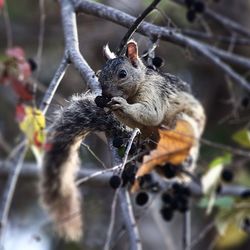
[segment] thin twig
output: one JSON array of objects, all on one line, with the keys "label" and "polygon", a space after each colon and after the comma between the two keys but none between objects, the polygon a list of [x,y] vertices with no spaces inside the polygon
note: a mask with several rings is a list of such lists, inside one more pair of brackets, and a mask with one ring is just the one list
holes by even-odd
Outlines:
[{"label": "thin twig", "polygon": [[45,4],[44,0],[39,0],[40,17],[39,26],[38,46],[36,57],[37,65],[38,65],[36,73],[36,76],[38,76],[41,69],[42,58],[43,48],[44,39],[45,27],[45,20],[46,16],[45,11]]},{"label": "thin twig", "polygon": [[183,237],[182,239],[183,243],[183,250],[190,250],[191,248],[191,210],[186,211],[183,215]]},{"label": "thin twig", "polygon": [[135,128],[133,131],[133,132],[130,138],[129,137],[128,145],[127,145],[125,153],[123,158],[121,167],[119,169],[119,173],[120,175],[123,171],[127,162],[128,157],[129,153],[130,150],[133,142],[136,136],[140,131],[138,128]]},{"label": "thin twig", "polygon": [[199,244],[210,231],[214,228],[215,224],[215,222],[213,221],[211,222],[197,235],[195,237],[191,242],[191,249],[195,248],[197,244]]},{"label": "thin twig", "polygon": [[136,31],[142,22],[149,13],[153,11],[161,0],[154,0],[141,14],[134,22],[122,39],[120,44],[116,52],[117,56],[120,56],[122,53],[127,42],[132,36]]},{"label": "thin twig", "polygon": [[117,207],[118,194],[119,190],[116,190],[114,194],[113,200],[111,208],[111,215],[109,227],[107,233],[106,241],[104,246],[104,250],[109,250],[111,245],[111,240],[114,226],[115,222],[116,207]]},{"label": "thin twig", "polygon": [[11,48],[13,45],[13,40],[12,29],[10,20],[8,10],[7,0],[6,2],[5,0],[4,5],[3,12],[5,27],[6,31],[7,47],[7,48]]},{"label": "thin twig", "polygon": [[95,159],[102,165],[104,169],[107,169],[107,167],[104,162],[100,159],[90,147],[90,146],[83,142],[80,144],[83,145]]}]

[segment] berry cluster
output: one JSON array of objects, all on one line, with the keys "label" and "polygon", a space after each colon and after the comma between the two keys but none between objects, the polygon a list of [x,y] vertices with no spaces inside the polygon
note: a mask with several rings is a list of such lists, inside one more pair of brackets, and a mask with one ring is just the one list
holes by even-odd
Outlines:
[{"label": "berry cluster", "polygon": [[162,194],[162,199],[163,205],[160,211],[161,214],[164,220],[169,221],[173,218],[175,210],[180,212],[183,213],[189,210],[189,198],[191,194],[190,189],[182,184],[178,183],[174,183],[172,186],[172,189],[167,191]]},{"label": "berry cluster", "polygon": [[200,14],[204,12],[206,7],[204,2],[197,0],[185,0],[185,4],[188,10],[186,16],[186,17],[189,22],[194,22],[196,18],[197,13],[201,13]]},{"label": "berry cluster", "polygon": [[96,96],[95,101],[96,105],[101,108],[107,107],[108,102],[112,101],[111,100],[110,98],[103,96]]},{"label": "berry cluster", "polygon": [[133,184],[135,180],[135,176],[137,171],[137,166],[132,164],[127,164],[121,175],[121,177],[118,175],[114,175],[110,178],[109,183],[110,186],[114,189],[116,189],[120,187],[121,186],[125,187],[128,183]]}]

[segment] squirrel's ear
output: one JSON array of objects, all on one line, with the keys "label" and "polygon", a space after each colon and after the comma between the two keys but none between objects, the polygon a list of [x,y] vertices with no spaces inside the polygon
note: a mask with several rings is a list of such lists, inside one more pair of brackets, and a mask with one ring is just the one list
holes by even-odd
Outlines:
[{"label": "squirrel's ear", "polygon": [[137,67],[138,63],[139,56],[138,55],[138,48],[137,44],[134,40],[130,40],[127,44],[126,56],[127,56],[133,66]]},{"label": "squirrel's ear", "polygon": [[113,59],[117,57],[115,54],[116,53],[111,52],[110,48],[109,47],[107,43],[103,48],[103,54],[106,60],[111,59]]}]

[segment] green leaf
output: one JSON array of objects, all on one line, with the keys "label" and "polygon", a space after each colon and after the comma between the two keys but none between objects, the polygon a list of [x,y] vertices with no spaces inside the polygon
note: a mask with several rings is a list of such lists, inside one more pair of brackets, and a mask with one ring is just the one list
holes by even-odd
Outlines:
[{"label": "green leaf", "polygon": [[244,147],[250,148],[250,130],[246,129],[243,129],[233,134],[232,139],[239,144]]},{"label": "green leaf", "polygon": [[212,160],[213,161],[209,164],[209,168],[213,168],[218,166],[219,165],[223,165],[230,164],[232,160],[232,155],[230,153],[226,153],[222,156],[216,157],[216,158]]},{"label": "green leaf", "polygon": [[[235,200],[232,196],[226,196],[222,197],[216,198],[213,205],[216,207],[222,208],[225,209],[231,209],[233,207]],[[199,207],[203,208],[207,208],[209,204],[209,199],[207,197],[203,197],[198,204]]]}]

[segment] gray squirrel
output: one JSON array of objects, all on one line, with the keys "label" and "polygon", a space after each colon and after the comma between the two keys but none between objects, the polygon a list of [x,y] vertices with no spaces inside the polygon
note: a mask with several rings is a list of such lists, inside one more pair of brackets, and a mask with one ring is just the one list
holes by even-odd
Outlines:
[{"label": "gray squirrel", "polygon": [[79,157],[77,152],[84,137],[90,132],[94,132],[103,131],[112,136],[128,134],[129,132],[128,128],[139,128],[143,136],[147,137],[149,128],[162,126],[163,125],[170,129],[174,127],[176,120],[183,119],[191,124],[197,142],[191,147],[190,154],[193,159],[192,163],[194,167],[198,154],[199,145],[198,141],[203,131],[205,123],[205,114],[202,106],[198,100],[190,93],[188,85],[177,77],[169,74],[163,74],[147,67],[138,55],[138,50],[137,43],[132,40],[127,43],[126,51],[126,55],[117,57],[113,54],[109,53],[105,54],[109,59],[100,72],[99,77],[99,81],[101,85],[103,97],[109,100],[107,104],[111,112],[97,106],[94,100],[94,96],[90,94],[83,94],[72,98],[68,106],[64,107],[58,114],[52,127],[47,141],[52,147],[45,152],[43,163],[43,169],[41,177],[41,193],[42,201],[54,222],[58,235],[68,240],[79,240],[82,234],[83,229],[80,207],[81,201],[80,196],[75,183],[75,175],[79,167]]}]

